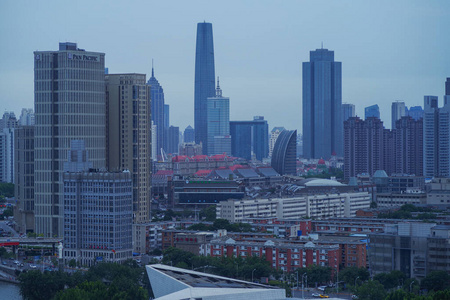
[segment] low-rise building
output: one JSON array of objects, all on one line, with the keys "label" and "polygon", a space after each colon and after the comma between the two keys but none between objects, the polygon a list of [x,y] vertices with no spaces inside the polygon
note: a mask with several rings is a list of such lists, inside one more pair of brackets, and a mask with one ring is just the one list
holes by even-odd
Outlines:
[{"label": "low-rise building", "polygon": [[285,290],[270,286],[214,275],[163,265],[155,264],[146,266],[147,272],[154,295],[156,300],[190,299],[227,300],[254,299],[269,300],[277,299],[282,300],[286,299]]},{"label": "low-rise building", "polygon": [[404,193],[383,193],[377,194],[377,198],[376,202],[378,207],[399,207],[403,205],[408,204],[417,205],[426,204],[427,200],[427,195],[424,191],[408,191]]},{"label": "low-rise building", "polygon": [[430,183],[427,188],[427,204],[432,205],[445,205],[450,206],[450,178],[434,178]]},{"label": "low-rise building", "polygon": [[274,269],[280,269],[288,272],[293,271],[298,268],[306,267],[312,265],[328,266],[333,269],[339,268],[339,245],[320,245],[310,241],[304,244],[292,243],[286,240],[245,241],[238,241],[226,236],[209,241],[210,242],[207,254],[214,257],[240,257],[244,258],[254,256],[264,258],[269,262]]},{"label": "low-rise building", "polygon": [[369,244],[370,270],[375,274],[397,270],[404,272],[408,277],[422,279],[431,271],[443,271],[450,272],[450,231],[450,226],[446,225],[436,225],[436,223],[402,222],[395,225],[386,225],[385,232],[369,234]]},{"label": "low-rise building", "polygon": [[281,198],[255,199],[243,199],[237,200],[231,199],[218,203],[216,207],[216,213],[218,218],[223,218],[233,222],[241,222],[248,219],[261,217],[283,219],[300,219],[307,216],[320,219],[334,217],[351,217],[356,216],[356,211],[362,209],[370,207],[371,196],[366,192],[357,192],[355,193],[323,194],[296,196]]}]

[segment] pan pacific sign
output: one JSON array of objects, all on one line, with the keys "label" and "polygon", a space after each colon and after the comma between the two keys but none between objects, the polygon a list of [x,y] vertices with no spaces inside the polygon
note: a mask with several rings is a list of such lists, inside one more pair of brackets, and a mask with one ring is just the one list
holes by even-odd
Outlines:
[{"label": "pan pacific sign", "polygon": [[69,59],[86,61],[99,62],[100,62],[100,56],[98,55],[92,55],[80,54],[68,53],[68,57]]}]

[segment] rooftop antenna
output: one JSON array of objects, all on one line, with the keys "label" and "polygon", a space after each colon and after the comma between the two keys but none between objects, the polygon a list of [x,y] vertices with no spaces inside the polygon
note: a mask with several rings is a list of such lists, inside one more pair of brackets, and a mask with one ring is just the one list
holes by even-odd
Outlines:
[{"label": "rooftop antenna", "polygon": [[153,62],[153,57],[152,59],[152,77],[154,77],[154,73]]}]

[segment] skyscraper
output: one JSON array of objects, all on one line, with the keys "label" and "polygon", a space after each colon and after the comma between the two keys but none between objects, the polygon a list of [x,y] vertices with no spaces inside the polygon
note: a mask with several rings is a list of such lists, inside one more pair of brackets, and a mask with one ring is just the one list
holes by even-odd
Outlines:
[{"label": "skyscraper", "polygon": [[15,172],[15,181],[14,192],[17,203],[14,213],[15,222],[18,226],[17,231],[22,232],[34,232],[35,225],[34,216],[34,126],[20,126],[14,130],[15,156],[14,166]]},{"label": "skyscraper", "polygon": [[107,162],[109,171],[114,172],[126,170],[130,171],[133,184],[132,188],[133,198],[133,239],[135,252],[146,252],[145,233],[139,225],[150,221],[151,181],[151,144],[150,87],[146,83],[146,74],[110,74],[106,75],[107,129]]},{"label": "skyscraper", "polygon": [[231,139],[226,137],[230,135],[229,114],[230,109],[228,96],[223,98],[218,79],[217,84],[216,95],[213,97],[208,97],[207,100],[206,112],[207,120],[207,137],[206,142],[207,150],[206,154],[209,155],[221,154],[225,152],[230,153],[231,149]]},{"label": "skyscraper", "polygon": [[30,126],[35,124],[35,118],[34,114],[33,109],[31,109],[23,108],[19,120],[19,125],[26,126]]},{"label": "skyscraper", "polygon": [[341,79],[342,75],[341,68],[341,62],[334,62],[334,52],[327,49],[318,49],[314,51],[310,51],[310,62],[303,62],[303,152],[305,158],[320,158],[329,159],[334,152],[339,156],[343,156],[343,127],[341,106],[342,102]]},{"label": "skyscraper", "polygon": [[84,265],[92,265],[97,259],[92,258],[102,257],[102,260],[111,262],[123,261],[132,257],[132,217],[133,213],[132,188],[131,174],[128,170],[119,172],[109,172],[92,169],[83,140],[72,140],[68,156],[68,161],[64,163],[64,171],[63,175],[64,187],[63,199],[64,207],[64,257],[68,260],[75,259]]},{"label": "skyscraper", "polygon": [[344,122],[350,118],[351,117],[355,117],[355,105],[353,104],[349,104],[346,103],[342,104],[342,122]]},{"label": "skyscraper", "polygon": [[195,141],[195,132],[193,128],[189,125],[185,128],[184,133],[184,142],[187,143],[191,143]]},{"label": "skyscraper", "polygon": [[195,60],[195,79],[194,102],[194,118],[195,140],[197,144],[203,143],[203,153],[209,153],[207,142],[207,98],[215,96],[215,76],[214,55],[213,38],[212,23],[197,23],[196,59]]},{"label": "skyscraper", "polygon": [[274,127],[271,131],[270,135],[269,144],[269,157],[272,157],[273,149],[277,139],[281,132],[285,130],[285,128],[283,127]]},{"label": "skyscraper", "polygon": [[450,177],[450,78],[447,78],[445,85],[444,106],[440,108],[438,106],[438,96],[424,96],[424,103],[423,137],[424,175],[426,177]]},{"label": "skyscraper", "polygon": [[35,124],[35,233],[51,236],[63,236],[63,187],[62,180],[63,162],[67,161],[67,152],[70,147],[70,141],[76,139],[84,139],[94,168],[105,168],[105,118],[104,53],[90,52],[77,48],[77,43],[59,43],[59,51],[34,51]]},{"label": "skyscraper", "polygon": [[263,159],[268,157],[269,144],[268,143],[268,124],[264,117],[256,116],[253,121],[231,121],[230,124],[231,146],[231,155],[251,160],[253,155],[257,160],[262,161]]},{"label": "skyscraper", "polygon": [[156,125],[156,140],[151,142],[156,144],[157,153],[160,153],[161,148],[164,148],[165,135],[164,116],[165,116],[164,111],[164,92],[162,87],[157,80],[154,75],[154,69],[152,66],[152,75],[146,84],[150,85],[151,101],[151,117],[154,125]]},{"label": "skyscraper", "polygon": [[406,109],[405,102],[400,101],[396,101],[392,103],[391,110],[391,129],[395,129],[396,127],[396,121],[401,119],[402,117],[406,115]]},{"label": "skyscraper", "polygon": [[395,147],[394,145],[395,173],[402,174],[407,174],[419,176],[423,176],[423,119],[415,120],[411,117],[405,116],[395,122],[395,128],[393,131]]},{"label": "skyscraper", "polygon": [[385,168],[384,159],[386,151],[384,146],[385,138],[385,131],[383,126],[383,122],[379,119],[374,117],[370,117],[365,120],[362,120],[358,117],[353,117],[344,122],[344,140],[345,144],[344,159],[344,177],[347,179],[354,177],[359,174],[365,173],[372,175],[378,170],[384,170]]},{"label": "skyscraper", "polygon": [[379,107],[376,103],[375,105],[369,106],[365,108],[365,119],[372,117],[374,117],[380,119],[380,114]]},{"label": "skyscraper", "polygon": [[279,174],[284,175],[297,175],[296,166],[296,146],[297,130],[287,131],[289,130],[283,130],[280,134],[276,142],[274,147],[272,156],[271,165]]},{"label": "skyscraper", "polygon": [[167,147],[166,152],[175,155],[179,153],[179,127],[174,126],[170,126],[167,131]]},{"label": "skyscraper", "polygon": [[418,120],[424,116],[424,111],[421,106],[412,106],[414,107],[410,107],[409,110],[406,106],[406,116],[410,116],[415,120],[417,121]]}]

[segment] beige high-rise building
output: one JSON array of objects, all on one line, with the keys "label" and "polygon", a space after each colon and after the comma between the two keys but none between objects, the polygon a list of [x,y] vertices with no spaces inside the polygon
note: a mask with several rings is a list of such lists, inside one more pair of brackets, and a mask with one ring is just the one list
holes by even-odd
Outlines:
[{"label": "beige high-rise building", "polygon": [[94,168],[100,169],[105,167],[105,96],[104,79],[105,53],[86,51],[78,48],[76,43],[65,42],[59,44],[59,51],[34,51],[34,85],[35,107],[34,156],[34,198],[35,232],[48,237],[58,236],[62,238],[64,231],[63,195],[63,184],[62,180],[63,164],[67,159],[67,155],[72,140],[83,140]]},{"label": "beige high-rise building", "polygon": [[107,166],[109,171],[130,170],[133,184],[133,251],[142,253],[146,252],[145,245],[145,226],[140,225],[150,222],[151,186],[151,113],[150,88],[146,83],[146,74],[106,74],[107,139]]}]

